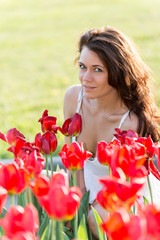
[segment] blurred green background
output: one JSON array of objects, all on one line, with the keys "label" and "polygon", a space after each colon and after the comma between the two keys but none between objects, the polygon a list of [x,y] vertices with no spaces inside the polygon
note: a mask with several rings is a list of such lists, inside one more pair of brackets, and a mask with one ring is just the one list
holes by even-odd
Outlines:
[{"label": "blurred green background", "polygon": [[[74,64],[74,60],[77,55],[77,43],[81,33],[92,28],[110,25],[120,30],[133,39],[139,49],[144,60],[152,70],[153,76],[155,80],[154,85],[158,103],[160,103],[160,30],[159,24],[160,20],[160,0],[136,0],[132,1],[128,0],[37,0],[0,0],[0,131],[5,133],[11,128],[15,127],[25,135],[28,141],[34,141],[35,134],[41,131],[38,121],[45,109],[48,109],[50,115],[57,117],[57,124],[63,124],[63,100],[65,91],[70,85],[79,83],[78,78],[78,69]],[[6,150],[8,145],[0,141],[0,158],[4,158],[13,157]],[[60,150],[64,142],[63,136],[58,134],[59,146],[55,154]]]}]

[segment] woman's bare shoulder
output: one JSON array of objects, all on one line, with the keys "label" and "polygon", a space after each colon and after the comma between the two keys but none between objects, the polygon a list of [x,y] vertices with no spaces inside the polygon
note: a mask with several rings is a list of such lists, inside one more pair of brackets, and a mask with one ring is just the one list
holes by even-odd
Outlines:
[{"label": "woman's bare shoulder", "polygon": [[132,112],[128,115],[128,116],[124,122],[122,126],[122,130],[127,130],[125,131],[131,130],[137,132],[138,128],[138,118],[136,114]]},{"label": "woman's bare shoulder", "polygon": [[72,98],[77,97],[79,93],[82,88],[81,85],[74,85],[70,87],[66,90],[65,97],[67,98],[71,97]]},{"label": "woman's bare shoulder", "polygon": [[82,88],[81,85],[74,85],[70,87],[69,87],[66,92],[65,94],[64,101],[64,108],[63,106],[64,112],[64,117],[67,118],[72,116],[76,111],[78,100],[79,93]]}]

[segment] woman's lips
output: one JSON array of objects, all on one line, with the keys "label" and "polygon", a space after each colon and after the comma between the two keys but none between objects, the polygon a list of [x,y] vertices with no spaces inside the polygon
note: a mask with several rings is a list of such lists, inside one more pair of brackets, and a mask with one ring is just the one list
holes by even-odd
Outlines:
[{"label": "woman's lips", "polygon": [[94,87],[84,85],[85,90],[92,90],[96,88]]}]

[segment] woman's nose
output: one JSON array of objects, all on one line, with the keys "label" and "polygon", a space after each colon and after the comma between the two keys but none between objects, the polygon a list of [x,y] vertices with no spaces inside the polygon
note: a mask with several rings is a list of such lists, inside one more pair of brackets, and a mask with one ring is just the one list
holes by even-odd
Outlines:
[{"label": "woman's nose", "polygon": [[83,76],[83,81],[92,81],[92,75],[90,71],[91,70],[86,70],[86,71]]}]

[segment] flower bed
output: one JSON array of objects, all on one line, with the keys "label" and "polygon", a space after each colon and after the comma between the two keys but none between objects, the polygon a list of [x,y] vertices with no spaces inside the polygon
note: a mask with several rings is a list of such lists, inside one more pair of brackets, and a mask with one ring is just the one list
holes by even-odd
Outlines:
[{"label": "flower bed", "polygon": [[[48,115],[47,109],[39,120],[41,124],[42,134],[38,133],[35,137],[34,143],[27,142],[24,135],[14,128],[9,130],[6,135],[0,132],[0,138],[10,145],[7,150],[14,154],[13,162],[5,165],[0,163],[0,209],[1,217],[0,221],[1,231],[1,240],[33,240],[42,239],[61,240],[76,239],[83,240],[92,240],[92,235],[87,223],[87,215],[89,203],[89,191],[82,196],[80,189],[76,186],[76,171],[83,168],[85,163],[92,155],[90,152],[84,150],[83,143],[72,142],[69,147],[66,143],[59,154],[66,169],[73,171],[70,180],[65,171],[57,167],[56,171],[53,171],[53,165],[54,159],[53,154],[57,147],[58,142],[56,134],[59,130],[62,135],[73,137],[81,133],[82,123],[80,115],[76,113],[72,118],[66,120],[62,127],[56,125],[56,118]],[[102,221],[97,211],[92,208],[98,235],[100,240],[111,239],[115,240],[120,239],[132,239],[137,240],[160,239],[160,203],[155,205],[149,175],[153,174],[156,179],[160,180],[160,174],[154,164],[154,158],[157,162],[159,168],[160,166],[160,144],[154,143],[150,137],[146,138],[139,137],[136,133],[130,130],[127,132],[116,129],[115,140],[108,144],[104,141],[97,143],[97,153],[98,161],[102,164],[107,165],[110,170],[110,175],[100,179],[99,180],[102,185],[102,189],[98,192],[96,200],[108,213],[107,218]],[[145,185],[149,185],[149,189],[151,202],[142,194],[142,190]],[[4,207],[5,203],[9,194],[11,198],[11,205],[7,211]],[[48,167],[48,158],[51,158],[51,168],[50,173]],[[18,205],[14,206],[14,197],[16,194],[18,201]],[[46,162],[46,175],[41,174],[44,168]]]}]

